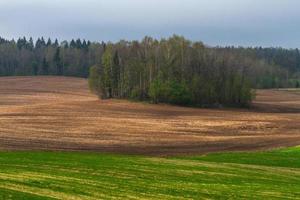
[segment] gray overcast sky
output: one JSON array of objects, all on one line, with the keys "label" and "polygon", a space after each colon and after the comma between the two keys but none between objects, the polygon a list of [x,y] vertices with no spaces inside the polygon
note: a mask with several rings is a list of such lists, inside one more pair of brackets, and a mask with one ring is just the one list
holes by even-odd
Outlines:
[{"label": "gray overcast sky", "polygon": [[95,41],[108,40],[115,41],[121,39],[141,39],[145,34],[158,38],[170,36],[174,33],[184,36],[192,40],[200,40],[210,45],[232,45],[255,46],[269,46],[300,47],[300,0],[294,0],[0,0],[0,36],[10,39],[22,36],[31,36],[35,38],[40,36],[63,39],[78,38],[83,38]]}]

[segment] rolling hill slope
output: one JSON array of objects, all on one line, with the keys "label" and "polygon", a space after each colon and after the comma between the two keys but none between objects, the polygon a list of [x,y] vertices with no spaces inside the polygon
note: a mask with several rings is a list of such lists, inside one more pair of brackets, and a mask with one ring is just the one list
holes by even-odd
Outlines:
[{"label": "rolling hill slope", "polygon": [[123,100],[112,100],[102,101],[89,92],[86,79],[61,77],[5,77],[0,79],[0,150],[53,150],[76,151],[89,151],[153,155],[167,155],[194,154],[223,151],[257,150],[300,145],[300,98],[299,91],[285,91],[273,90],[259,91],[253,110],[227,109],[206,109],[188,108],[165,105],[153,105],[145,103],[136,103]]}]

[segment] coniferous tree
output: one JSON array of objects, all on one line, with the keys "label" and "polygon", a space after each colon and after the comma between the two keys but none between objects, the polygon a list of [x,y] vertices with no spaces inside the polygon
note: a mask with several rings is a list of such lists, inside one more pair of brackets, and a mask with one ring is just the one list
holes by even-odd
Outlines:
[{"label": "coniferous tree", "polygon": [[63,68],[60,55],[60,47],[56,48],[56,51],[54,57],[54,61],[56,68],[56,74],[59,75],[63,75]]},{"label": "coniferous tree", "polygon": [[46,46],[46,43],[44,38],[42,36],[41,41],[41,46],[44,47]]},{"label": "coniferous tree", "polygon": [[54,44],[53,42],[53,47],[56,48],[60,47],[59,46],[58,38],[57,40],[56,38]]},{"label": "coniferous tree", "polygon": [[50,38],[49,38],[46,45],[47,47],[52,46],[52,42]]},{"label": "coniferous tree", "polygon": [[76,42],[76,48],[81,49],[82,47],[82,43],[80,39],[77,39]]},{"label": "coniferous tree", "polygon": [[48,75],[49,73],[49,65],[45,57],[43,58],[42,67],[42,74],[44,75]]},{"label": "coniferous tree", "polygon": [[34,44],[33,39],[31,36],[28,43],[28,47],[27,47],[31,52],[34,48]]},{"label": "coniferous tree", "polygon": [[76,43],[73,38],[70,43],[70,47],[72,48],[76,48]]},{"label": "coniferous tree", "polygon": [[38,75],[38,63],[35,61],[32,62],[32,67],[33,75],[36,76]]}]

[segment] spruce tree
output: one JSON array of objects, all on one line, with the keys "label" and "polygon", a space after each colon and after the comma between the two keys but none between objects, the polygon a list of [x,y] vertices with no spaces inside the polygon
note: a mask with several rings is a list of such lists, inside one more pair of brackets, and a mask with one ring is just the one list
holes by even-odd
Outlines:
[{"label": "spruce tree", "polygon": [[57,71],[56,72],[57,75],[63,75],[63,66],[61,61],[60,52],[60,47],[56,48],[56,51],[54,57],[54,62],[56,66]]}]

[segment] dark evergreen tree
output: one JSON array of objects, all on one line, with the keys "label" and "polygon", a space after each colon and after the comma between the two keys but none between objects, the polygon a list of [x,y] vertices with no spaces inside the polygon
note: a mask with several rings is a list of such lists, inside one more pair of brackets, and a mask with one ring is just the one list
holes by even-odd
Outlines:
[{"label": "dark evergreen tree", "polygon": [[60,47],[59,46],[58,38],[57,40],[56,38],[54,44],[53,42],[53,47],[56,48]]},{"label": "dark evergreen tree", "polygon": [[76,43],[73,38],[70,43],[70,47],[72,48],[76,48]]},{"label": "dark evergreen tree", "polygon": [[43,58],[42,67],[42,74],[45,75],[49,75],[49,65],[45,57]]},{"label": "dark evergreen tree", "polygon": [[59,75],[63,75],[63,66],[61,61],[60,52],[60,47],[59,47],[55,49],[57,50],[56,51],[54,57],[54,61],[56,68],[56,74]]},{"label": "dark evergreen tree", "polygon": [[27,47],[31,52],[34,48],[34,44],[33,39],[34,38],[30,37]]},{"label": "dark evergreen tree", "polygon": [[49,38],[46,45],[47,47],[52,46],[52,42],[50,38]]},{"label": "dark evergreen tree", "polygon": [[43,37],[41,39],[41,46],[44,47],[46,46],[46,43]]},{"label": "dark evergreen tree", "polygon": [[35,48],[38,49],[42,48],[42,43],[40,38],[38,38],[35,45]]},{"label": "dark evergreen tree", "polygon": [[82,43],[80,39],[77,39],[76,42],[76,48],[81,49],[82,47]]},{"label": "dark evergreen tree", "polygon": [[32,67],[33,75],[36,76],[38,75],[38,71],[39,71],[38,67],[38,63],[35,61],[32,62]]}]

